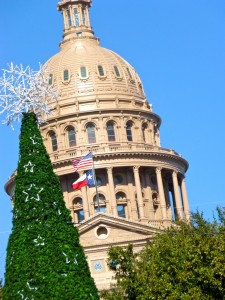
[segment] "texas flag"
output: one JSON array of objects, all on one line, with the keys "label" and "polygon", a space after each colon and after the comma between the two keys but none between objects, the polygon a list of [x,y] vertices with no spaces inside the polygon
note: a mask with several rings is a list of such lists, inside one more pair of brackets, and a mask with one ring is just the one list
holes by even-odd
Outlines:
[{"label": "texas flag", "polygon": [[94,186],[95,184],[93,172],[92,170],[88,170],[85,174],[78,178],[72,185],[73,189],[75,190],[80,189],[85,186]]}]

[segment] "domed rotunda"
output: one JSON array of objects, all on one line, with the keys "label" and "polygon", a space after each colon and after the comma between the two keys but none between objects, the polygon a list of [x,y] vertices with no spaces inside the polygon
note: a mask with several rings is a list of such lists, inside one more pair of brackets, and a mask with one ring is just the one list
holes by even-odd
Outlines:
[{"label": "domed rotunda", "polygon": [[[161,229],[168,227],[176,217],[185,220],[189,220],[189,208],[185,182],[185,174],[188,168],[188,163],[176,151],[161,147],[159,130],[161,122],[160,116],[152,112],[152,106],[147,102],[142,83],[135,69],[124,59],[116,53],[102,47],[93,33],[89,16],[91,0],[62,0],[58,5],[58,10],[62,13],[64,25],[63,40],[60,44],[60,51],[47,61],[45,65],[49,73],[49,83],[58,94],[55,104],[54,114],[48,116],[48,122],[41,127],[41,132],[55,172],[58,176],[63,190],[65,202],[80,233],[80,240],[85,250],[92,274],[99,289],[107,288],[112,280],[112,274],[107,265],[107,250],[110,246],[117,245],[123,246],[132,243],[136,252]],[[80,169],[75,174],[72,161],[85,155],[92,151],[96,178],[96,187],[83,187],[78,190],[73,190],[72,183],[88,169]],[[12,187],[12,181],[8,181],[6,188],[10,195]]]}]

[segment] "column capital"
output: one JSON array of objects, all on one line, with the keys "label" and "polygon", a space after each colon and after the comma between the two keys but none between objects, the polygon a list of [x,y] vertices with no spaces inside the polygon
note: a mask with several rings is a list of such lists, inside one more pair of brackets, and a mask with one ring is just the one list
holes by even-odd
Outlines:
[{"label": "column capital", "polygon": [[107,168],[107,173],[110,174],[111,173],[112,175],[113,167],[107,167],[106,170]]},{"label": "column capital", "polygon": [[162,170],[162,167],[157,167],[156,169],[156,173],[159,174],[161,174]]},{"label": "column capital", "polygon": [[172,172],[172,176],[177,176],[178,175],[178,171],[177,170],[173,170]]},{"label": "column capital", "polygon": [[133,171],[137,173],[138,173],[140,166],[136,166],[138,165],[134,166],[133,167]]}]

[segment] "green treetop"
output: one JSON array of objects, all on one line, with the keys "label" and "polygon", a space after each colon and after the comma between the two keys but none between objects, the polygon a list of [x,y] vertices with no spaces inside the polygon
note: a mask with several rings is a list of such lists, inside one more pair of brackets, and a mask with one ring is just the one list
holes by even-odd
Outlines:
[{"label": "green treetop", "polygon": [[77,230],[71,223],[71,218],[69,210],[65,206],[63,196],[58,178],[53,171],[50,159],[44,146],[34,113],[24,113],[21,127],[20,146],[20,156],[17,170],[13,214],[13,228],[8,242],[6,266],[5,283],[3,290],[3,300],[10,300],[25,299],[29,300],[52,299],[72,300],[99,299],[98,293],[87,264],[83,250],[79,243],[79,238]]},{"label": "green treetop", "polygon": [[170,300],[225,300],[225,209],[218,209],[218,217],[211,222],[204,219],[202,215],[198,213],[192,215],[192,219],[190,223],[178,222],[171,228],[155,236],[152,242],[146,245],[143,250],[139,253],[134,254],[133,249],[131,245],[124,249],[119,247],[114,247],[109,250],[109,265],[112,270],[115,270],[115,276],[117,280],[117,284],[112,287],[111,291],[103,291],[102,295],[103,299],[112,300],[161,300],[165,299]]}]

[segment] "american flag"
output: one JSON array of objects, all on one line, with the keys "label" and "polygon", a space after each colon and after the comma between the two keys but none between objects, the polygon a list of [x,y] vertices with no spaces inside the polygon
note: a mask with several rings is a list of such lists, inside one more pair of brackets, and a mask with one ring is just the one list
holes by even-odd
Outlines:
[{"label": "american flag", "polygon": [[75,171],[75,173],[78,169],[90,167],[92,168],[93,166],[93,156],[91,152],[85,156],[81,158],[76,159],[72,161]]}]

